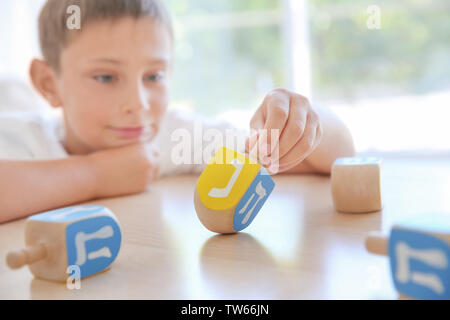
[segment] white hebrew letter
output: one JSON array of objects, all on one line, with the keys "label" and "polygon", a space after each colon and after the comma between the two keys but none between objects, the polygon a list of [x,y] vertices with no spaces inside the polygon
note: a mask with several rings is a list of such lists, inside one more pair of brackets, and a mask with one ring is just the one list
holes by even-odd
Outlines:
[{"label": "white hebrew letter", "polygon": [[411,248],[404,242],[399,242],[395,248],[397,259],[397,268],[396,277],[399,282],[406,283],[410,280],[415,283],[429,288],[439,294],[443,294],[444,288],[442,282],[437,275],[428,273],[414,272],[410,272],[409,261],[411,259],[415,259],[437,268],[445,269],[448,263],[445,255],[442,251],[435,249],[420,250]]},{"label": "white hebrew letter", "polygon": [[91,260],[96,258],[103,257],[111,257],[111,253],[108,247],[103,247],[97,251],[89,253],[88,257],[86,257],[86,248],[85,243],[90,240],[95,239],[102,239],[111,238],[114,232],[111,226],[106,226],[91,234],[86,234],[82,232],[77,233],[75,237],[75,244],[77,252],[77,259],[75,264],[79,265],[83,265],[86,261],[87,258]]},{"label": "white hebrew letter", "polygon": [[239,214],[243,214],[247,209],[247,208],[253,199],[255,195],[256,194],[252,194],[251,196],[245,205],[241,209],[239,212]]},{"label": "white hebrew letter", "polygon": [[231,163],[235,168],[235,170],[226,187],[224,188],[212,188],[209,193],[208,195],[211,197],[218,198],[225,198],[228,196],[237,180],[243,168],[244,164],[242,164],[236,157]]},{"label": "white hebrew letter", "polygon": [[249,211],[246,215],[242,221],[242,224],[246,224],[250,217],[253,211],[256,207],[259,202],[267,195],[267,191],[266,190],[262,185],[262,181],[260,181],[257,185],[255,189],[257,196],[258,194],[258,198],[257,200]]}]

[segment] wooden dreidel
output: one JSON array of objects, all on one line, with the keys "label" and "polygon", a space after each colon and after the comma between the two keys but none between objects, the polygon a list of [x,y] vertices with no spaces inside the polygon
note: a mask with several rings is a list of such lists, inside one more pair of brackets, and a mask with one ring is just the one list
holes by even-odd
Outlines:
[{"label": "wooden dreidel", "polygon": [[332,166],[331,173],[331,184],[333,201],[335,209],[340,212],[361,213],[378,211],[382,210],[381,182],[381,158],[340,158],[336,159]]},{"label": "wooden dreidel", "polygon": [[450,299],[450,215],[436,214],[427,214],[404,221],[393,226],[388,239],[382,235],[372,234],[366,238],[366,247],[368,251],[376,254],[389,255],[391,274],[396,290],[405,297],[417,299]]},{"label": "wooden dreidel", "polygon": [[68,268],[79,267],[79,274],[75,275],[81,279],[102,271],[109,267],[118,255],[121,244],[121,230],[115,215],[106,207],[95,205],[85,205],[59,209],[35,215],[27,219],[25,227],[25,240],[26,248],[15,252],[10,252],[7,256],[7,263],[13,270],[28,264],[31,272],[38,278],[57,281],[66,281],[68,277]]},{"label": "wooden dreidel", "polygon": [[214,232],[221,233],[234,233],[240,231],[249,226],[262,207],[275,186],[273,180],[264,168],[256,162],[241,154],[225,147],[221,147],[216,153],[199,178],[197,182],[194,194],[194,203],[198,218],[206,228]]}]

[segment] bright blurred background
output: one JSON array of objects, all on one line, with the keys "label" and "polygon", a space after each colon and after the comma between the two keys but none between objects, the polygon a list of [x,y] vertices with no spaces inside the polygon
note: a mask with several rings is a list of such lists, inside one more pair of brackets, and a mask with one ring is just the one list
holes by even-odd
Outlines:
[{"label": "bright blurred background", "polygon": [[[213,0],[166,0],[174,19],[176,32],[175,69],[172,81],[172,107],[230,120],[241,126],[245,126],[267,92],[276,87],[286,87],[309,97],[313,104],[330,107],[348,125],[354,136],[357,150],[362,154],[437,156],[450,154],[450,42],[450,2],[446,0],[412,0],[399,2],[384,0]],[[2,0],[0,4],[0,25],[1,29],[0,74],[2,78],[17,78],[27,80],[28,63],[31,57],[39,54],[37,38],[36,19],[44,0]],[[379,28],[373,28],[374,5],[379,14]]]}]

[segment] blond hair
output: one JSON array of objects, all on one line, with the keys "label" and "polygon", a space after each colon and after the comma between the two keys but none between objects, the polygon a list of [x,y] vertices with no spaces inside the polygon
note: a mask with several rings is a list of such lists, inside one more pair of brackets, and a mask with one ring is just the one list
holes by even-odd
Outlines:
[{"label": "blond hair", "polygon": [[[58,72],[60,67],[60,58],[62,50],[68,45],[73,37],[80,33],[87,24],[95,21],[108,20],[113,21],[125,17],[132,17],[136,19],[143,17],[150,17],[158,21],[167,27],[170,35],[173,39],[173,30],[171,18],[164,4],[158,0],[47,0],[40,14],[39,21],[39,37],[42,54],[47,63]],[[67,26],[67,19],[71,16],[67,13],[67,9],[74,4],[80,8],[81,30],[70,30]]]}]

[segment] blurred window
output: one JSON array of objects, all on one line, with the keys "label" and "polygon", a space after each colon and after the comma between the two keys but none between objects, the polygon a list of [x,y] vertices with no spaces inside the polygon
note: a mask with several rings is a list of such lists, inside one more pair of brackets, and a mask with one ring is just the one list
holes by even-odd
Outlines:
[{"label": "blurred window", "polygon": [[169,7],[174,17],[176,33],[175,61],[172,94],[174,103],[206,115],[215,115],[231,108],[245,110],[254,109],[262,95],[275,86],[287,85],[288,73],[283,43],[281,2],[272,0],[168,0]]},{"label": "blurred window", "polygon": [[[411,0],[403,2],[384,0],[213,0],[165,0],[174,19],[176,33],[174,74],[172,80],[172,107],[192,110],[204,115],[223,117],[233,121],[240,126],[245,125],[268,91],[275,87],[286,87],[309,97],[313,104],[327,106],[337,113],[350,128],[355,138],[357,150],[364,153],[394,152],[424,154],[450,152],[450,127],[447,123],[450,115],[450,2],[446,0]],[[39,54],[37,32],[37,17],[44,0],[0,1],[0,40],[2,44],[0,52],[0,76],[11,75],[26,79],[30,59]],[[369,26],[378,15],[379,29]]]}]

